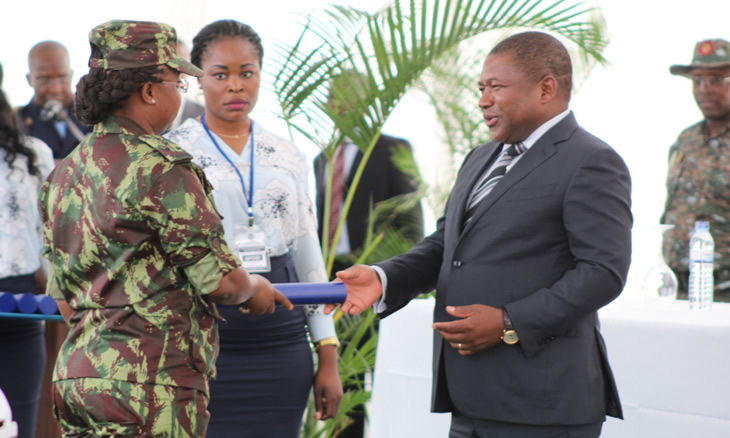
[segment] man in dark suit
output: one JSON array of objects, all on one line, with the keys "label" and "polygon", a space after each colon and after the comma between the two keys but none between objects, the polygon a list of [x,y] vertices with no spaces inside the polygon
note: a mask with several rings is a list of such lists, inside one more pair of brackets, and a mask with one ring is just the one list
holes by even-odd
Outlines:
[{"label": "man in dark suit", "polygon": [[[402,195],[408,194],[418,190],[414,178],[400,170],[393,161],[398,148],[405,148],[412,158],[411,144],[406,140],[381,134],[365,166],[348,212],[344,228],[337,245],[336,255],[346,257],[353,252],[362,249],[366,239],[370,209],[383,201]],[[415,243],[423,238],[423,219],[421,205],[418,205],[396,215],[387,223],[390,228],[404,233],[405,237]],[[320,239],[322,239],[325,200],[328,177],[327,172],[328,160],[324,154],[319,154],[314,161],[315,176],[317,189],[316,200]],[[352,185],[353,177],[364,155],[355,144],[345,142],[343,151],[345,188],[345,195]],[[378,221],[373,228],[375,232],[384,221]],[[343,266],[341,260],[336,268],[345,268],[350,265]]]},{"label": "man in dark suit", "polygon": [[34,90],[33,98],[27,105],[17,109],[21,127],[26,134],[42,139],[52,150],[56,160],[62,159],[71,152],[92,128],[80,123],[75,114],[73,106],[73,93],[71,89],[72,71],[70,67],[68,50],[64,46],[55,41],[42,41],[33,46],[30,51],[28,57],[29,72],[27,76],[28,83]]},{"label": "man in dark suit", "polygon": [[436,231],[405,254],[370,267],[359,265],[336,274],[348,287],[348,297],[341,310],[352,315],[374,304],[382,318],[399,309],[419,294],[436,288],[432,411],[452,412],[451,437],[545,437],[549,436],[598,437],[606,415],[622,418],[622,411],[599,326],[597,310],[615,299],[623,288],[630,261],[631,246],[630,177],[624,162],[611,147],[582,129],[569,109],[572,69],[567,49],[556,39],[542,32],[525,32],[511,36],[495,46],[486,59],[479,83],[481,94],[479,104],[494,141],[475,148],[464,161]]}]

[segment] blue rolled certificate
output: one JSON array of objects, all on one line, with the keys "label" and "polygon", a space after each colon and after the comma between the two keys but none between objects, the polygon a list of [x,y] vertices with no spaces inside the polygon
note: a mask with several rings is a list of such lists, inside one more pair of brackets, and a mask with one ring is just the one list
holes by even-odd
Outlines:
[{"label": "blue rolled certificate", "polygon": [[335,283],[274,283],[273,286],[285,295],[294,305],[315,304],[344,303],[347,295],[345,285],[340,282]]},{"label": "blue rolled certificate", "polygon": [[0,292],[0,318],[31,319],[57,321],[63,321],[62,317],[58,312],[58,308],[55,301],[52,297],[40,294]]},{"label": "blue rolled certificate", "polygon": [[17,302],[14,294],[7,292],[0,292],[0,312],[7,312],[5,313],[14,312],[17,310]]},{"label": "blue rolled certificate", "polygon": [[28,314],[32,314],[37,312],[38,308],[38,303],[34,297],[34,294],[26,293],[21,294],[15,294],[17,305],[17,311],[21,313]]},{"label": "blue rolled certificate", "polygon": [[[0,317],[39,319],[62,320],[55,302],[51,297],[42,295],[20,294],[10,294],[0,292],[0,302],[3,306],[0,310]],[[318,304],[341,303],[345,301],[347,293],[344,283],[273,283],[274,287],[285,295],[295,305]]]},{"label": "blue rolled certificate", "polygon": [[34,297],[38,304],[38,312],[47,315],[51,315],[58,314],[59,310],[55,299],[50,296],[46,295],[35,295]]}]

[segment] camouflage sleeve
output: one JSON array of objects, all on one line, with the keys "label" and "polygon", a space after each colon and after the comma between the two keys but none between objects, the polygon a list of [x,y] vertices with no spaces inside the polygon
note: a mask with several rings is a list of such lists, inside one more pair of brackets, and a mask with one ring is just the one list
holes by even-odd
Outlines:
[{"label": "camouflage sleeve", "polygon": [[223,276],[240,265],[240,262],[225,242],[221,217],[213,205],[206,189],[209,185],[188,164],[177,164],[155,177],[150,192],[143,199],[141,208],[151,219],[158,232],[163,249],[169,256],[173,264],[185,270],[189,279],[195,288],[202,294],[213,292],[218,286]]},{"label": "camouflage sleeve", "polygon": [[220,265],[219,259],[215,252],[209,252],[199,261],[184,268],[186,275],[197,291],[202,295],[207,295],[217,290],[224,275]]}]

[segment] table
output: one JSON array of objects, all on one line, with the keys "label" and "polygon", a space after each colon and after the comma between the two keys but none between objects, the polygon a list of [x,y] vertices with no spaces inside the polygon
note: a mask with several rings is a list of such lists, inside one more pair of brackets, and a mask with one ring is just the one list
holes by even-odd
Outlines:
[{"label": "table", "polygon": [[[730,303],[714,303],[710,312],[689,312],[687,301],[676,301],[666,304],[655,302],[622,300],[612,303],[599,312],[603,334],[623,405],[625,421],[609,418],[603,428],[602,438],[681,438],[730,438]],[[381,322],[370,410],[369,437],[384,438],[410,436],[442,438],[448,436],[450,414],[430,414],[432,327],[433,299],[418,299]]]},{"label": "table", "polygon": [[674,301],[663,306],[655,302],[644,306],[608,306],[599,312],[602,325],[602,332],[607,344],[609,359],[617,381],[624,412],[625,421],[610,419],[604,427],[604,437],[679,437],[730,438],[730,337],[730,303],[714,303],[710,312],[690,312],[686,301]]},{"label": "table", "polygon": [[436,414],[430,412],[432,364],[432,342],[433,299],[416,299],[397,312],[379,322],[379,334],[371,401],[368,411],[369,419],[368,436],[373,438],[434,437],[447,438],[451,419],[451,414]]}]

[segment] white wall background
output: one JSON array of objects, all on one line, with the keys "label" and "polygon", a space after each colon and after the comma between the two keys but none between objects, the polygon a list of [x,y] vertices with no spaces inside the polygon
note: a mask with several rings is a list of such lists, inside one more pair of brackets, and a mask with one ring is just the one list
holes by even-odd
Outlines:
[{"label": "white wall background", "polygon": [[[658,222],[665,196],[664,183],[668,148],[681,130],[702,118],[692,98],[690,83],[685,79],[669,75],[668,69],[671,64],[689,62],[695,42],[705,38],[730,38],[728,23],[730,4],[725,0],[697,0],[690,2],[675,0],[598,0],[608,24],[611,42],[606,53],[610,66],[596,68],[575,97],[572,105],[580,124],[615,147],[627,163],[632,173],[635,226],[635,248],[632,279],[642,272],[655,251],[648,248],[647,227]],[[32,91],[26,82],[27,54],[32,45],[41,40],[52,39],[62,42],[70,51],[75,84],[86,71],[89,52],[87,34],[93,26],[113,18],[162,21],[175,26],[181,38],[189,44],[197,31],[206,24],[219,18],[233,18],[250,24],[260,33],[269,55],[277,41],[292,43],[299,34],[300,14],[329,4],[323,0],[269,0],[265,2],[222,0],[195,1],[191,0],[133,0],[111,3],[95,0],[53,1],[17,1],[0,16],[0,61],[5,69],[4,89],[13,105],[23,105],[31,99]],[[418,95],[405,98],[386,126],[385,132],[408,138],[412,142],[424,179],[433,181],[436,176],[437,135],[432,113]],[[277,109],[269,91],[263,90],[253,117],[270,128],[284,127],[272,113]],[[345,0],[337,2],[372,11],[382,3],[376,0]],[[318,151],[312,145],[300,145],[313,158]],[[433,213],[428,211],[426,229],[434,229]]]}]

